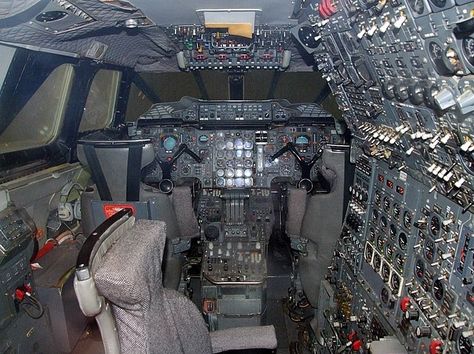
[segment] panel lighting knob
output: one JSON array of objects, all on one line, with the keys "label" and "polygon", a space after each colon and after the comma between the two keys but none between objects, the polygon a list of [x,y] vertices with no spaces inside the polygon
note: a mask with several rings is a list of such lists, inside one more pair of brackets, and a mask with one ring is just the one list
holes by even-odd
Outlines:
[{"label": "panel lighting knob", "polygon": [[441,110],[445,110],[451,107],[456,104],[456,102],[452,90],[446,87],[444,88],[443,88],[434,96],[434,100],[437,105]]},{"label": "panel lighting knob", "polygon": [[418,326],[415,331],[416,337],[420,338],[425,337],[430,337],[431,335],[431,327],[427,326]]}]

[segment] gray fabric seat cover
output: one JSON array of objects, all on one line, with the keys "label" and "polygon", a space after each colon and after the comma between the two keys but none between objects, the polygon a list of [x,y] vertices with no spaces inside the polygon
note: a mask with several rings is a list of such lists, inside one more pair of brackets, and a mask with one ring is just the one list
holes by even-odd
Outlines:
[{"label": "gray fabric seat cover", "polygon": [[202,317],[197,309],[191,301],[176,291],[164,289],[161,282],[161,264],[165,244],[166,226],[162,221],[138,220],[130,232],[119,239],[111,248],[93,272],[97,288],[101,294],[111,302],[119,336],[122,353],[188,353],[203,354],[212,352],[210,337]]},{"label": "gray fabric seat cover", "polygon": [[334,249],[340,235],[343,218],[344,178],[345,156],[344,152],[325,150],[322,156],[322,167],[320,171],[323,175],[330,185],[330,193],[326,194],[317,194],[308,198],[306,212],[304,216],[301,228],[301,236],[308,239],[307,250],[308,256],[300,258],[299,267],[302,285],[305,293],[312,306],[317,307],[319,296],[320,283],[323,279],[331,262]]}]

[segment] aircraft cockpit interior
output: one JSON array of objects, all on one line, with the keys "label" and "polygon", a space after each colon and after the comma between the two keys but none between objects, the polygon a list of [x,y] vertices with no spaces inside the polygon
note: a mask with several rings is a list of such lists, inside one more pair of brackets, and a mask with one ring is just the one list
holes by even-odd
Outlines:
[{"label": "aircraft cockpit interior", "polygon": [[102,354],[134,353],[167,354],[330,354],[334,353],[387,354],[474,354],[474,3],[470,0],[195,0],[0,0],[0,353]]}]

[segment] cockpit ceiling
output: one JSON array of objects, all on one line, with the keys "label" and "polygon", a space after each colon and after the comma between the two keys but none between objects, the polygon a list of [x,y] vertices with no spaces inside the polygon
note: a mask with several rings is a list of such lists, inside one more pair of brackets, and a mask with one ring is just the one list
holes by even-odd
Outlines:
[{"label": "cockpit ceiling", "polygon": [[131,0],[131,3],[142,10],[152,20],[156,23],[161,25],[182,24],[196,24],[200,23],[200,17],[196,11],[204,9],[213,9],[240,10],[244,9],[257,10],[256,23],[273,25],[294,23],[294,20],[290,20],[294,5],[294,2],[287,0],[204,0],[193,1],[185,0],[160,0],[156,1],[142,0]]},{"label": "cockpit ceiling", "polygon": [[[294,5],[289,0],[262,0],[226,1],[207,0],[195,1],[177,0],[155,1],[133,0],[133,4],[119,0],[100,1],[96,0],[42,0],[21,3],[15,0],[0,0],[0,42],[42,51],[64,54],[132,68],[138,71],[170,72],[179,70],[176,61],[177,45],[166,34],[164,28],[170,24],[200,24],[197,9],[251,9],[255,11],[255,24],[292,24],[296,20],[290,20]],[[290,71],[310,71],[312,68],[306,64],[296,49],[291,47],[292,55]],[[138,23],[138,28],[128,28],[126,23],[131,20]]]}]

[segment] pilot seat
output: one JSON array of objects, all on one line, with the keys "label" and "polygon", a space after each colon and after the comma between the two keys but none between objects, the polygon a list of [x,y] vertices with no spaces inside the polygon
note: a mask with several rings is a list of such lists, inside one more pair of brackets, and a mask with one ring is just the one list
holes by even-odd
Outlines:
[{"label": "pilot seat", "polygon": [[94,316],[100,329],[106,353],[188,353],[192,354],[215,353],[231,350],[254,349],[275,349],[277,344],[274,326],[252,327],[244,327],[208,332],[203,318],[192,301],[177,291],[164,288],[161,282],[161,266],[166,240],[166,226],[164,222],[152,220],[136,220],[130,209],[123,209],[100,224],[85,242],[78,256],[74,286],[81,309],[86,316]]}]

